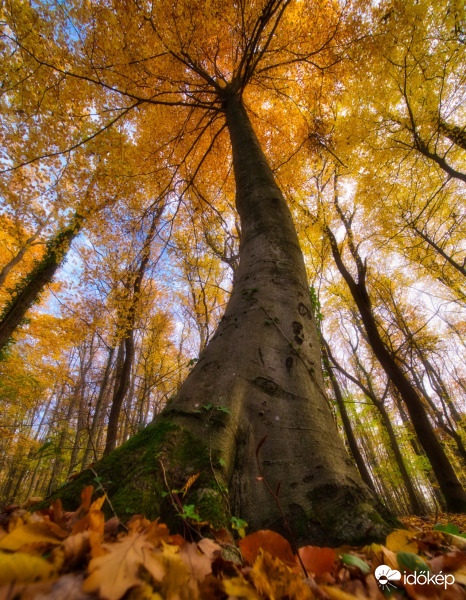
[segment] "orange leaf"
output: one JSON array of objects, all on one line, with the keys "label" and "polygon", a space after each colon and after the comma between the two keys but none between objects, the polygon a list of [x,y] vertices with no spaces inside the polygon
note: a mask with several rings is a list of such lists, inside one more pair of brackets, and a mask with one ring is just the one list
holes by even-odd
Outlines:
[{"label": "orange leaf", "polygon": [[81,493],[81,506],[80,508],[84,511],[88,511],[91,505],[92,494],[93,494],[94,489],[92,485],[89,485],[84,488]]},{"label": "orange leaf", "polygon": [[333,566],[335,559],[335,551],[333,548],[323,547],[306,546],[298,549],[298,553],[303,563],[307,570],[315,575],[322,575],[323,573],[330,572]]},{"label": "orange leaf", "polygon": [[267,552],[273,556],[279,559],[286,564],[295,566],[295,558],[289,542],[283,537],[277,533],[269,530],[261,530],[247,536],[238,542],[241,551],[244,559],[248,562],[252,564],[258,555],[261,549]]}]

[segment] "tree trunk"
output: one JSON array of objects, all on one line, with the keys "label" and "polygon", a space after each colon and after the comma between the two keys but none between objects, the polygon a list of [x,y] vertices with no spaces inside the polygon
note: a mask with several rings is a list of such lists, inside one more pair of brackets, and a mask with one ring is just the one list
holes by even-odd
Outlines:
[{"label": "tree trunk", "polygon": [[83,214],[76,213],[69,226],[62,230],[47,243],[45,254],[36,264],[32,271],[20,281],[11,299],[5,307],[0,318],[0,354],[4,351],[13,334],[23,320],[27,312],[33,304],[37,302],[41,294],[47,285],[51,283],[56,272],[64,259],[72,241],[78,234],[83,225],[85,218]]},{"label": "tree trunk", "polygon": [[345,404],[340,386],[333,371],[331,364],[326,352],[326,343],[324,340],[322,348],[322,352],[324,360],[324,365],[328,372],[334,392],[336,401],[338,406],[349,448],[362,479],[367,486],[376,494],[376,490],[365,461],[359,448]]},{"label": "tree trunk", "polygon": [[24,256],[29,249],[35,244],[37,239],[40,235],[48,223],[51,213],[43,222],[42,222],[34,233],[24,243],[18,251],[10,260],[0,271],[0,288],[3,286],[7,277],[14,267],[21,262]]},{"label": "tree trunk", "polygon": [[136,313],[140,298],[142,284],[147,266],[150,258],[150,248],[156,232],[156,228],[160,218],[163,208],[162,204],[152,216],[152,221],[143,245],[141,259],[133,284],[132,297],[128,310],[128,314],[123,316],[123,322],[125,325],[125,333],[122,341],[124,352],[124,358],[123,363],[118,375],[110,411],[104,455],[108,454],[116,447],[118,435],[118,428],[121,409],[130,384],[131,372],[135,355],[134,338],[134,332],[136,317]]},{"label": "tree trunk", "polygon": [[[199,475],[182,502],[195,505],[201,517],[216,526],[230,526],[231,514],[245,519],[251,529],[273,529],[297,540],[330,545],[384,537],[390,528],[379,513],[384,511],[361,480],[340,439],[325,398],[319,346],[304,263],[291,215],[264,156],[239,95],[231,95],[224,101],[224,109],[231,140],[237,193],[236,202],[242,229],[239,267],[227,308],[217,330],[179,391],[153,423],[100,461],[94,470],[112,481],[108,489],[117,513],[142,512],[150,517],[160,515],[172,526],[181,520],[169,516],[175,491],[162,500],[162,492],[182,488],[194,473]],[[61,494],[65,502],[92,476],[86,475]],[[264,483],[274,490],[280,486],[279,505]],[[291,536],[282,516],[282,510],[293,532]]]},{"label": "tree trunk", "polygon": [[[97,460],[95,443],[96,441],[96,434],[98,427],[102,420],[104,405],[109,382],[111,369],[115,350],[115,346],[111,346],[108,351],[108,357],[102,379],[95,407],[95,410],[91,426],[88,432],[88,439],[86,448],[82,462],[82,469],[86,468],[89,464],[89,463]],[[93,459],[91,459],[91,454],[93,454]]]}]

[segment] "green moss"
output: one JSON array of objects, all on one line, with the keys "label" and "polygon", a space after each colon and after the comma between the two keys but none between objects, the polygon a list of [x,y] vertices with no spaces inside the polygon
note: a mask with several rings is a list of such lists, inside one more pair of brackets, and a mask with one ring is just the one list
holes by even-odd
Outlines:
[{"label": "green moss", "polygon": [[309,523],[310,538],[315,540],[322,536],[327,536],[326,544],[335,546],[344,543],[359,545],[375,541],[383,541],[396,524],[381,505],[374,509],[374,501],[361,490],[350,486],[346,487],[327,484],[313,490],[310,495],[314,509],[312,515],[308,515]]},{"label": "green moss", "polygon": [[[182,521],[173,505],[172,490],[182,490],[192,475],[200,474],[184,496],[180,491],[175,493],[182,504],[194,504],[202,520],[208,521],[216,527],[227,527],[230,522],[227,499],[220,492],[211,467],[210,450],[204,441],[193,436],[190,432],[167,421],[160,421],[141,431],[120,447],[105,457],[94,466],[93,471],[87,470],[72,482],[56,492],[51,499],[61,497],[65,509],[74,509],[79,505],[80,493],[85,485],[94,484],[95,472],[100,479],[101,484],[109,496],[116,513],[122,521],[127,520],[133,514],[141,514],[150,519],[161,518],[173,532],[182,528]],[[106,502],[104,509],[108,516],[113,516],[110,507]],[[96,491],[96,496],[102,493]]]},{"label": "green moss", "polygon": [[213,527],[218,529],[222,527],[229,526],[231,518],[228,509],[228,505],[225,498],[219,490],[208,488],[200,488],[193,494],[196,507],[200,516],[203,521],[208,521]]}]

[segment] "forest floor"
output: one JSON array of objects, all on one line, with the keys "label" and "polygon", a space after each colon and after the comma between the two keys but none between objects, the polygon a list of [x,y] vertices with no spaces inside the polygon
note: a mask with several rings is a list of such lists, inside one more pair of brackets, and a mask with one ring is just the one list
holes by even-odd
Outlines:
[{"label": "forest floor", "polygon": [[150,522],[142,516],[134,516],[123,526],[115,515],[106,521],[102,510],[106,495],[92,501],[93,487],[83,489],[80,508],[73,512],[64,512],[59,500],[46,510],[31,512],[17,505],[8,507],[0,516],[0,600],[268,600],[382,600],[386,598],[422,600],[466,600],[466,537],[462,534],[466,529],[466,515],[440,514],[427,518],[412,516],[401,519],[405,528],[396,530],[381,544],[360,547],[326,548],[306,546],[295,552],[284,538],[272,531],[260,531],[241,537],[236,543],[226,530],[215,531],[208,524],[184,517],[184,535],[171,535],[166,526],[158,521]]}]

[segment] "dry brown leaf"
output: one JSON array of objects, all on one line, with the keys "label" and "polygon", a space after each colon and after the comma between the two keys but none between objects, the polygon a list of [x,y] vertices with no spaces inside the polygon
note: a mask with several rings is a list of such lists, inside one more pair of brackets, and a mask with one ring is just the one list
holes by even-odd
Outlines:
[{"label": "dry brown leaf", "polygon": [[196,543],[185,543],[183,547],[179,552],[179,556],[186,566],[191,577],[200,582],[208,575],[212,573],[212,562],[210,558],[201,552]]},{"label": "dry brown leaf", "polygon": [[98,499],[91,505],[87,514],[73,525],[72,534],[75,534],[87,530],[95,532],[102,538],[104,534],[105,520],[104,515],[101,510],[100,510],[106,498],[105,495]]},{"label": "dry brown leaf", "polygon": [[204,554],[209,557],[211,561],[215,559],[217,555],[220,555],[222,551],[222,547],[218,544],[212,540],[208,538],[203,538],[196,544]]},{"label": "dry brown leaf", "polygon": [[84,582],[83,590],[87,592],[97,592],[106,600],[118,600],[132,587],[140,584],[139,570],[140,566],[144,566],[155,580],[161,580],[164,576],[164,569],[153,553],[153,546],[147,540],[144,534],[137,534],[128,536],[113,544],[104,544],[103,547],[107,554],[91,559],[88,569],[90,574]]},{"label": "dry brown leaf", "polygon": [[[335,559],[335,550],[332,548],[322,547],[307,546],[299,548],[298,553],[307,571],[317,576],[321,575],[326,572],[330,572],[333,566]],[[299,564],[298,559],[297,562]]]},{"label": "dry brown leaf", "polygon": [[0,586],[0,600],[36,600],[37,594],[47,594],[50,590],[53,582],[49,580],[47,581],[41,581],[29,584],[17,584]]},{"label": "dry brown leaf", "polygon": [[57,557],[61,554],[63,560],[62,567],[68,569],[72,569],[77,566],[85,560],[90,550],[90,534],[87,530],[70,536],[65,540],[61,546],[54,551],[53,555]]},{"label": "dry brown leaf", "polygon": [[398,570],[398,564],[395,552],[389,550],[383,546],[382,547],[382,562],[391,568],[391,569]]}]

